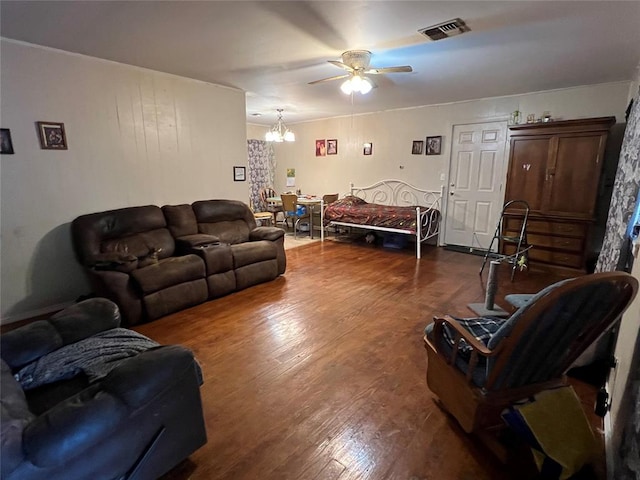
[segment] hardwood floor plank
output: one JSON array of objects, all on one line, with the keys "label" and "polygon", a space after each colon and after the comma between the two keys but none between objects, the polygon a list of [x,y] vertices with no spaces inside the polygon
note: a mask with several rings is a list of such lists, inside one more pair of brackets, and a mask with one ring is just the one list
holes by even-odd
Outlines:
[{"label": "hardwood floor plank", "polygon": [[[366,246],[329,241],[312,243],[287,251],[288,269],[283,277],[140,326],[136,330],[164,344],[179,343],[192,349],[202,366],[204,381],[201,391],[209,442],[166,476],[163,480],[257,479],[403,479],[507,479],[516,477],[466,434],[437,406],[426,385],[426,357],[421,336],[433,315],[448,314],[472,316],[466,304],[484,301],[484,280],[478,274],[482,258],[427,246],[420,261],[409,251],[392,251]],[[506,268],[500,277],[498,301],[509,292],[536,292],[558,278],[536,274],[518,274],[513,284],[509,282]]]}]

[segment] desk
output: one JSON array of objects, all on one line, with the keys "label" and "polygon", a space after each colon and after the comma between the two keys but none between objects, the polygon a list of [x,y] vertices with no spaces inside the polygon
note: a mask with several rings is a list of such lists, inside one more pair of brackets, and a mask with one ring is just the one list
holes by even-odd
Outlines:
[{"label": "desk", "polygon": [[[322,198],[314,195],[302,195],[297,198],[297,204],[306,206],[311,208],[310,217],[309,215],[310,223],[310,238],[313,238],[313,210],[316,205],[320,205],[321,233],[321,241],[324,241],[324,227],[323,223],[324,219],[324,203]],[[269,203],[280,204],[282,203],[281,197],[269,197],[265,200]]]}]

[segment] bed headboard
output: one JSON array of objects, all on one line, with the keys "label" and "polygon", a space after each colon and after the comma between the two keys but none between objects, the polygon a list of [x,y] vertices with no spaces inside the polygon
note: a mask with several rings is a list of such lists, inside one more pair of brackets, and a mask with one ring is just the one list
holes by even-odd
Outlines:
[{"label": "bed headboard", "polygon": [[442,195],[442,188],[439,190],[428,190],[419,188],[400,180],[389,179],[380,181],[372,185],[364,187],[356,187],[352,182],[350,191],[352,195],[359,197],[370,203],[399,206],[421,206],[440,210]]}]

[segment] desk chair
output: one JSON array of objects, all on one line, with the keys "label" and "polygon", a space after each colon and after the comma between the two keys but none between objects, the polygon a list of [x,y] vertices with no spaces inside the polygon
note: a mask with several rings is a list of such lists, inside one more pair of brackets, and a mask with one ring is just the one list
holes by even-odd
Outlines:
[{"label": "desk chair", "polygon": [[260,197],[265,206],[265,210],[271,213],[273,217],[273,225],[276,225],[277,219],[277,214],[283,211],[282,205],[272,201],[270,202],[266,199],[271,198],[279,196],[274,189],[270,187],[265,187],[260,190]]},{"label": "desk chair", "polygon": [[294,230],[294,238],[297,238],[297,228],[300,221],[305,218],[310,219],[310,213],[306,209],[304,214],[298,214],[298,205],[297,201],[298,197],[294,194],[282,194],[281,197],[284,216],[284,222],[288,227],[288,219],[290,218],[294,220],[293,226]]}]

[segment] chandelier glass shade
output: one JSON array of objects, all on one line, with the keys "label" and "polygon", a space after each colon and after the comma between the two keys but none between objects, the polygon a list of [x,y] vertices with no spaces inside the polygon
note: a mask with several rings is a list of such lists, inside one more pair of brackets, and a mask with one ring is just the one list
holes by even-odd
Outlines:
[{"label": "chandelier glass shade", "polygon": [[295,141],[295,134],[285,125],[283,121],[282,116],[283,109],[277,109],[278,115],[277,121],[270,129],[265,136],[265,140],[268,142],[277,142],[279,143],[284,141],[289,142]]},{"label": "chandelier glass shade", "polygon": [[340,87],[342,92],[349,95],[355,92],[356,93],[366,94],[370,92],[372,88],[372,84],[367,78],[360,75],[356,73],[351,77],[346,80]]}]

